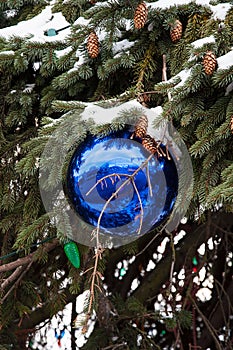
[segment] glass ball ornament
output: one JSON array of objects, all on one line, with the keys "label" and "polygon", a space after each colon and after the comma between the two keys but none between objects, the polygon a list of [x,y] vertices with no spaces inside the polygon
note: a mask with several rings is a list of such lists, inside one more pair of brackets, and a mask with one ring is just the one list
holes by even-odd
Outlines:
[{"label": "glass ball ornament", "polygon": [[[139,236],[148,232],[166,221],[173,210],[178,191],[178,175],[175,162],[172,158],[151,153],[143,147],[140,140],[132,140],[132,132],[126,128],[120,131],[113,132],[105,136],[88,135],[85,140],[81,142],[73,154],[69,163],[65,187],[65,192],[72,207],[81,220],[94,228],[99,227],[102,235],[117,237]],[[161,144],[160,147],[164,149],[165,155],[165,146]]]}]

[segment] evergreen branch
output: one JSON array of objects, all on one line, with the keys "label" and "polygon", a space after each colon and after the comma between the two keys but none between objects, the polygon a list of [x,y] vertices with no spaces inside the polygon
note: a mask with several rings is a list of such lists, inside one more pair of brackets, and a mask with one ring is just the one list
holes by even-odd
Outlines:
[{"label": "evergreen branch", "polygon": [[[33,261],[34,256],[37,254],[37,249],[36,251],[22,258],[20,258],[15,261],[0,266],[0,273],[12,270],[20,266],[23,266],[30,263],[32,261]],[[58,240],[56,239],[55,238],[54,242],[44,244],[43,250],[44,248],[45,252],[48,252],[54,249],[58,244]]]}]

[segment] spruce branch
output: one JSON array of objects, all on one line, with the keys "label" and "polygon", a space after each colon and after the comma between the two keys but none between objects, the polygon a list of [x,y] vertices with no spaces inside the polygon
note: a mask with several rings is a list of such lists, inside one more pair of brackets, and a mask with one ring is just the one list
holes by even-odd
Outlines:
[{"label": "spruce branch", "polygon": [[[32,261],[34,261],[33,260],[37,253],[37,249],[36,251],[22,258],[20,258],[15,261],[0,266],[0,273],[12,270],[20,266],[26,265]],[[56,238],[53,242],[45,243],[43,247],[44,251],[48,253],[50,251],[54,249],[58,244],[58,240]]]}]

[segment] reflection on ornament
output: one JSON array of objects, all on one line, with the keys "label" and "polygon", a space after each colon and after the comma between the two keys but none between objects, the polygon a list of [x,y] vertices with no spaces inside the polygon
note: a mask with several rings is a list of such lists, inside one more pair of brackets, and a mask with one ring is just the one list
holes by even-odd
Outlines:
[{"label": "reflection on ornament", "polygon": [[[175,163],[164,156],[152,155],[144,148],[140,141],[132,140],[132,132],[128,130],[114,132],[105,137],[98,137],[90,135],[78,146],[71,159],[68,170],[65,191],[73,208],[82,220],[96,228],[98,224],[98,220],[101,215],[100,225],[101,233],[124,237],[143,234],[164,222],[170,215],[174,206],[178,190],[178,177]],[[146,165],[142,167],[145,161]]]}]

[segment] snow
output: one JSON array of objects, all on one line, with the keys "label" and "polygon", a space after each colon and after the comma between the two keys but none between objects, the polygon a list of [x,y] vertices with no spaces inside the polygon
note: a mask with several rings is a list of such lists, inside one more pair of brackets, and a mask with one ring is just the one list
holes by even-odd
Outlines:
[{"label": "snow", "polygon": [[134,42],[130,42],[129,40],[125,39],[124,40],[117,42],[113,44],[113,54],[117,54],[118,53],[126,50],[133,46],[136,43]]},{"label": "snow", "polygon": [[25,93],[32,93],[33,90],[35,86],[35,84],[26,84],[25,89],[22,91]]},{"label": "snow", "polygon": [[5,56],[6,54],[6,56],[13,55],[16,53],[12,50],[8,50],[10,51],[1,51],[0,54],[1,55]]},{"label": "snow", "polygon": [[221,3],[223,4],[219,4],[214,6],[210,6],[211,10],[212,10],[214,19],[218,19],[223,20],[225,19],[227,13],[231,7],[232,6],[228,3]]},{"label": "snow", "polygon": [[228,3],[224,3],[216,5],[211,5],[211,0],[196,0],[195,2],[192,0],[177,0],[173,1],[169,0],[159,0],[159,1],[152,3],[147,3],[147,6],[152,8],[155,9],[162,8],[160,9],[165,9],[173,6],[177,6],[186,5],[192,3],[194,3],[198,5],[206,6],[210,7],[210,8],[213,13],[213,17],[216,19],[224,20],[227,12],[231,7],[232,6]]},{"label": "snow", "polygon": [[70,46],[62,50],[55,50],[56,57],[59,58],[71,52],[72,51],[72,47]]},{"label": "snow", "polygon": [[74,25],[88,26],[90,21],[91,20],[86,19],[83,17],[79,17],[74,23]]},{"label": "snow", "polygon": [[173,79],[178,77],[182,80],[176,85],[176,88],[183,86],[187,80],[190,76],[191,72],[191,69],[186,69],[182,70],[181,72],[178,72],[180,73],[173,78]]},{"label": "snow", "polygon": [[45,8],[41,13],[29,20],[20,22],[16,25],[5,28],[0,29],[0,36],[4,37],[4,38],[8,39],[13,36],[17,36],[26,37],[30,35],[33,37],[29,40],[40,42],[48,42],[60,40],[64,40],[70,33],[70,28],[61,31],[56,35],[51,37],[44,35],[44,32],[51,28],[58,30],[69,25],[70,25],[66,20],[62,13],[52,13],[52,6],[50,5]]},{"label": "snow", "polygon": [[218,58],[217,57],[218,69],[229,69],[233,64],[233,51],[231,51],[226,54]]},{"label": "snow", "polygon": [[215,37],[212,35],[210,35],[210,36],[199,39],[191,43],[191,45],[195,48],[199,48],[203,46],[204,44],[209,43],[215,43]]}]

